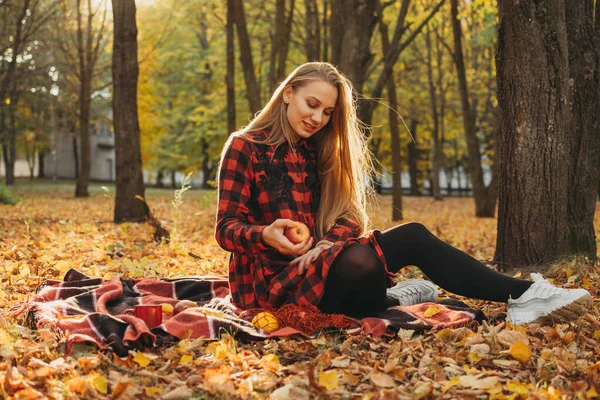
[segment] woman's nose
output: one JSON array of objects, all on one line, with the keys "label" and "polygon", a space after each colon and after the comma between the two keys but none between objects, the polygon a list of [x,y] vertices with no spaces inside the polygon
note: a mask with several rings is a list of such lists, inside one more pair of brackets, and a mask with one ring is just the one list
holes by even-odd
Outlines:
[{"label": "woman's nose", "polygon": [[323,113],[321,111],[317,111],[312,114],[311,119],[313,121],[316,123],[320,124],[322,120]]}]

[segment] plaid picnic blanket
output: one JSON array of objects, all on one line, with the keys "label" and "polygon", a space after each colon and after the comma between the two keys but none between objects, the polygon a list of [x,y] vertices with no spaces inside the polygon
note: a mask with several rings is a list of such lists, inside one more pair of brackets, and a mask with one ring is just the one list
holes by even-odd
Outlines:
[{"label": "plaid picnic blanket", "polygon": [[[176,279],[127,279],[116,277],[107,280],[89,277],[72,268],[67,272],[62,281],[48,279],[38,287],[36,296],[21,306],[13,315],[26,315],[27,324],[33,329],[47,327],[63,331],[68,343],[87,342],[94,343],[101,348],[109,348],[119,355],[126,355],[130,349],[138,349],[177,341],[183,338],[218,338],[221,332],[233,332],[239,339],[263,339],[269,337],[280,337],[306,333],[300,323],[288,318],[288,324],[271,333],[255,328],[249,320],[260,310],[244,311],[238,309],[230,303],[228,281],[225,276],[204,277],[188,277]],[[482,313],[463,304],[443,304],[436,302],[404,307],[393,307],[372,317],[357,320],[344,316],[339,319],[327,319],[327,315],[321,314],[320,319],[339,321],[334,327],[341,328],[352,334],[368,334],[380,336],[390,329],[409,329],[418,331],[439,328],[460,326],[475,320],[480,321],[486,317]],[[175,307],[182,299],[196,302],[199,307],[189,308],[177,313],[163,312],[163,324],[150,330],[144,321],[125,311],[139,304],[169,304]],[[314,308],[306,312],[321,313]],[[430,316],[432,306],[436,307],[434,314]]]}]

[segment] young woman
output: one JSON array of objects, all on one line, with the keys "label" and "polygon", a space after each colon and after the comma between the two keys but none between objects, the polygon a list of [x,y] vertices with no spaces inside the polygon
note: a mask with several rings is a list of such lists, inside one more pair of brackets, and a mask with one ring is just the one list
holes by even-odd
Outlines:
[{"label": "young woman", "polygon": [[[219,195],[215,237],[221,248],[230,252],[229,279],[233,303],[240,308],[275,308],[287,303],[314,304],[324,312],[363,316],[397,304],[407,305],[437,298],[435,286],[428,281],[411,280],[390,288],[393,275],[406,265],[416,265],[436,284],[448,291],[468,297],[508,303],[508,318],[514,323],[523,323],[548,318],[563,320],[575,318],[591,307],[592,298],[585,289],[568,290],[556,287],[533,273],[534,282],[509,277],[486,267],[473,258],[440,240],[419,223],[407,223],[385,231],[367,230],[368,220],[366,207],[369,185],[366,179],[371,176],[373,166],[356,110],[351,83],[330,63],[313,62],[300,66],[281,83],[264,109],[244,128],[232,134],[223,149],[218,176]],[[284,234],[285,228],[294,226],[297,221],[307,224],[313,236],[297,245],[290,242]]]}]

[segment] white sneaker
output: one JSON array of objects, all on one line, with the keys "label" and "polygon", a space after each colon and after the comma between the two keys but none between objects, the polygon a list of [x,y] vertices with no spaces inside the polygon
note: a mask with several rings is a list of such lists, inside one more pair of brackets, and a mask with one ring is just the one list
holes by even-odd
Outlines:
[{"label": "white sneaker", "polygon": [[513,324],[520,324],[532,322],[544,323],[561,322],[565,322],[573,320],[584,314],[591,308],[593,300],[589,292],[584,289],[567,289],[556,287],[546,280],[538,273],[532,273],[531,276],[535,283],[517,299],[508,299],[508,305],[507,320]]},{"label": "white sneaker", "polygon": [[438,291],[435,285],[430,281],[419,279],[411,279],[404,281],[397,284],[393,287],[386,290],[387,296],[398,300],[401,306],[408,306],[424,302],[435,301],[438,296]]}]

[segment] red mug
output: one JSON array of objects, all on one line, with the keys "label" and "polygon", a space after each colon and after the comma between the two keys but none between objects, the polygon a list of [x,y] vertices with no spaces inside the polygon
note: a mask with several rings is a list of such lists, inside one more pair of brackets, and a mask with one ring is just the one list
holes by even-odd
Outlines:
[{"label": "red mug", "polygon": [[162,324],[162,305],[135,305],[133,309],[129,309],[124,311],[124,313],[132,313],[138,318],[142,319],[146,323],[149,328],[153,328]]}]

